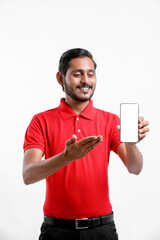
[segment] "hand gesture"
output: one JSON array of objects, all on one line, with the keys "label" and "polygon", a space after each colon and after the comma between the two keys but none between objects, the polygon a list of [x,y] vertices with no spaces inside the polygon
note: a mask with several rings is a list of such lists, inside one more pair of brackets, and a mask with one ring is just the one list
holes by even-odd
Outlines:
[{"label": "hand gesture", "polygon": [[67,140],[65,146],[64,155],[69,162],[70,162],[77,159],[81,158],[87,154],[103,140],[102,136],[90,136],[82,139],[78,141],[77,140],[77,136],[73,134],[71,139]]}]

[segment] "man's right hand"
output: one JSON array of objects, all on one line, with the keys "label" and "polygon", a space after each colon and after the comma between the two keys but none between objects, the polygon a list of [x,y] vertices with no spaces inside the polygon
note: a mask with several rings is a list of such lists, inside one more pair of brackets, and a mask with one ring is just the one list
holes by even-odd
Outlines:
[{"label": "man's right hand", "polygon": [[73,135],[72,138],[67,141],[66,142],[66,146],[64,151],[47,159],[44,160],[46,161],[41,161],[43,153],[41,149],[35,148],[31,148],[26,150],[24,155],[23,166],[23,177],[25,184],[31,184],[37,182],[50,176],[69,163],[84,156],[90,151],[98,144],[102,141],[102,136],[95,136],[87,137],[78,141],[76,135]]},{"label": "man's right hand", "polygon": [[103,141],[103,137],[99,135],[100,136],[90,136],[82,139],[78,141],[77,140],[77,136],[74,134],[73,134],[71,139],[70,139],[67,141],[66,141],[64,153],[65,158],[70,162],[77,159],[81,158],[87,154],[95,147],[101,142]]}]

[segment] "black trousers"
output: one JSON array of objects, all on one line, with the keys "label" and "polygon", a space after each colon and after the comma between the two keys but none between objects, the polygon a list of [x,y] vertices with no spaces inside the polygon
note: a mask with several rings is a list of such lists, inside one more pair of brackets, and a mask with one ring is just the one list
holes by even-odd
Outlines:
[{"label": "black trousers", "polygon": [[59,228],[43,223],[41,227],[41,233],[39,239],[40,240],[118,240],[118,234],[117,234],[115,225],[114,221],[107,224],[93,228],[76,230],[77,229],[69,229]]}]

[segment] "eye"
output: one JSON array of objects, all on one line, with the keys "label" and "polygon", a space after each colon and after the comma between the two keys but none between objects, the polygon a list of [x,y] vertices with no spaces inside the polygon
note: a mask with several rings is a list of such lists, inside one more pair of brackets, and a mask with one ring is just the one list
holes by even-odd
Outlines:
[{"label": "eye", "polygon": [[74,73],[73,76],[76,77],[80,77],[81,75],[81,73]]},{"label": "eye", "polygon": [[88,75],[91,79],[92,76],[93,78],[95,74],[93,72],[89,72],[91,73],[88,73]]}]

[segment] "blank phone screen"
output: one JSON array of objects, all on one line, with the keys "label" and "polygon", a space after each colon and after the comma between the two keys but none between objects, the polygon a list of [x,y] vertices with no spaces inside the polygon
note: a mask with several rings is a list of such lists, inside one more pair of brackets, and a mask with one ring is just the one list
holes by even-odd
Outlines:
[{"label": "blank phone screen", "polygon": [[121,142],[138,142],[138,127],[139,109],[139,105],[136,103],[122,103],[120,106],[120,138]]}]

